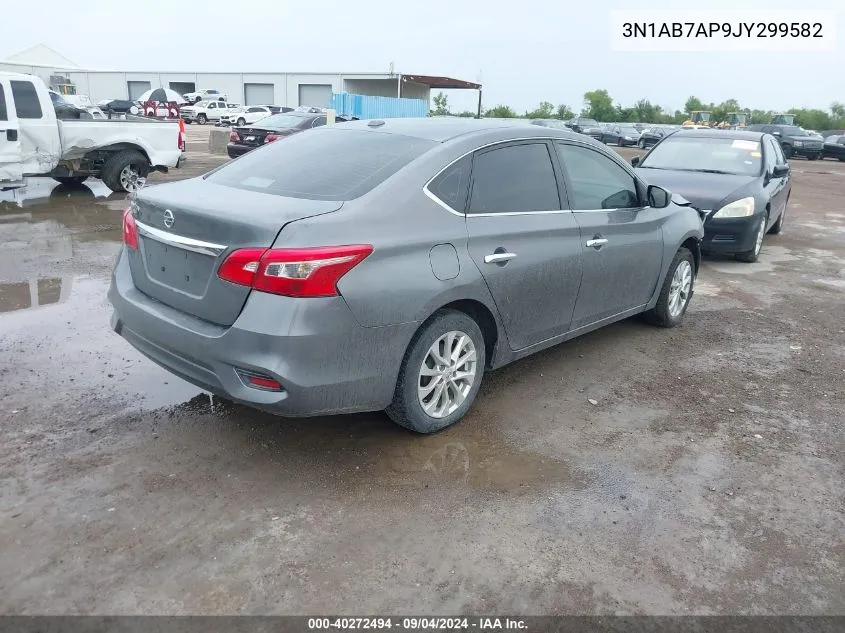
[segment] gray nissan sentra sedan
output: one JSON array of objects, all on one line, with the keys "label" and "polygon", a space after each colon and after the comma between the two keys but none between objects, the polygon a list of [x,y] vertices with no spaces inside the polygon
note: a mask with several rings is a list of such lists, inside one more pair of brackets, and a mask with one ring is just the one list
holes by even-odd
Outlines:
[{"label": "gray nissan sentra sedan", "polygon": [[656,186],[645,184],[618,156],[584,135],[538,126],[460,119],[402,119],[354,122],[312,130],[263,147],[198,178],[143,188],[124,213],[124,242],[109,289],[113,329],[149,358],[191,383],[220,396],[281,415],[294,416],[385,410],[396,423],[420,433],[436,432],[460,420],[470,408],[486,371],[639,312],[663,328],[680,324],[690,301],[699,266],[702,219],[689,203]]}]

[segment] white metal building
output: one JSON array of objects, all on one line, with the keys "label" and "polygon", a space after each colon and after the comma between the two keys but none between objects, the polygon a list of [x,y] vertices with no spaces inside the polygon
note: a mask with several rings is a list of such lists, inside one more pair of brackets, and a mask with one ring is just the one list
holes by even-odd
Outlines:
[{"label": "white metal building", "polygon": [[217,89],[227,94],[229,101],[246,105],[271,104],[294,107],[301,105],[327,107],[332,93],[344,92],[363,95],[412,98],[430,100],[431,89],[481,89],[481,85],[450,78],[407,74],[337,72],[333,73],[283,72],[268,73],[121,71],[84,69],[47,46],[39,44],[0,62],[0,71],[19,72],[37,75],[49,84],[52,76],[59,75],[69,79],[76,87],[76,93],[89,96],[95,103],[101,100],[122,99],[135,99],[146,90],[159,87],[172,89],[182,94],[204,89]]}]

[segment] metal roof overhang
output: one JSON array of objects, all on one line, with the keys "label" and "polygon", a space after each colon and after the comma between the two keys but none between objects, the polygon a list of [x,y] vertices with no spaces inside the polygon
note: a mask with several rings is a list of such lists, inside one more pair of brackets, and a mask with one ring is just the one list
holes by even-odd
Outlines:
[{"label": "metal roof overhang", "polygon": [[428,85],[430,88],[439,89],[470,89],[479,90],[483,87],[481,84],[448,77],[436,76],[418,75],[402,74],[403,81],[406,81]]}]

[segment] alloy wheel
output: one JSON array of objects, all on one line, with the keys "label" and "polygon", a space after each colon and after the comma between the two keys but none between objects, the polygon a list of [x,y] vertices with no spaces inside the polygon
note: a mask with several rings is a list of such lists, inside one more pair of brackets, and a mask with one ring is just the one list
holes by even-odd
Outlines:
[{"label": "alloy wheel", "polygon": [[434,418],[442,418],[448,416],[460,407],[473,387],[477,374],[477,356],[475,346],[471,337],[462,331],[450,331],[437,338],[427,352],[420,367],[417,386],[419,402],[426,414]]},{"label": "alloy wheel", "polygon": [[668,306],[670,314],[673,318],[679,317],[683,312],[689,299],[692,286],[692,270],[690,262],[686,260],[681,260],[674,272],[670,287]]}]

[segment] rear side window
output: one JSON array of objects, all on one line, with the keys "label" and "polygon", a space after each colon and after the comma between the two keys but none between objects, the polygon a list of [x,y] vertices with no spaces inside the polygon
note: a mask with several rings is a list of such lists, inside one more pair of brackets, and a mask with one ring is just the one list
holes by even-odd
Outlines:
[{"label": "rear side window", "polygon": [[453,164],[432,180],[428,187],[429,192],[455,211],[462,213],[466,210],[466,202],[469,188],[469,184],[472,161],[470,157],[466,156]]},{"label": "rear side window", "polygon": [[253,151],[213,172],[207,176],[208,181],[235,188],[295,198],[338,201],[351,200],[366,194],[413,160],[438,144],[434,141],[393,134],[324,126],[285,138]]},{"label": "rear side window", "polygon": [[498,148],[477,154],[473,162],[472,185],[468,213],[498,213],[560,210],[560,202],[556,179],[546,143],[529,143]]},{"label": "rear side window", "polygon": [[42,118],[42,110],[34,84],[29,81],[12,80],[10,83],[17,116],[20,119],[38,119]]},{"label": "rear side window", "polygon": [[0,84],[0,121],[7,121],[8,119],[7,109],[6,105],[4,88],[2,84]]}]

